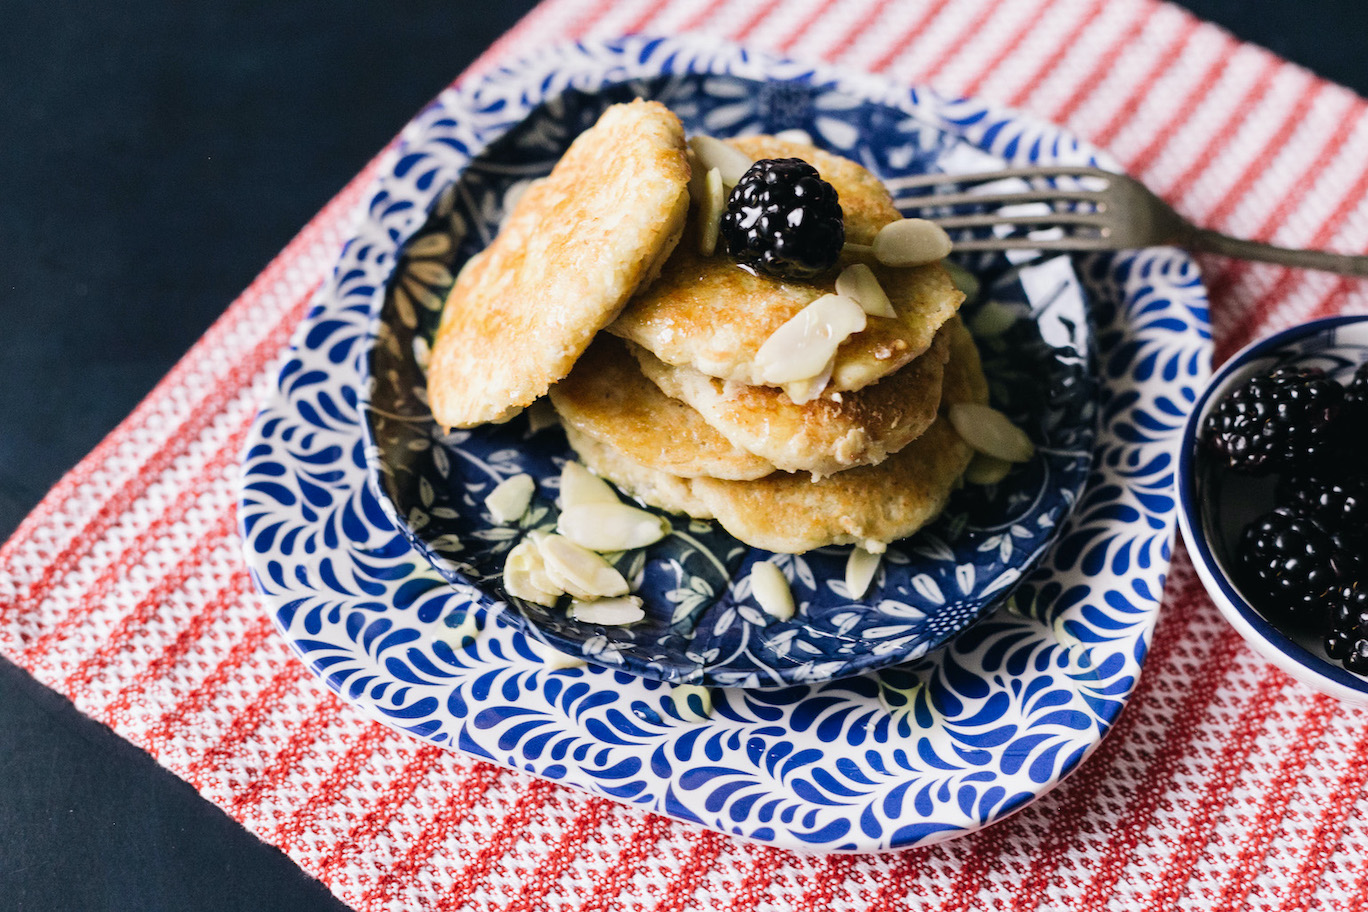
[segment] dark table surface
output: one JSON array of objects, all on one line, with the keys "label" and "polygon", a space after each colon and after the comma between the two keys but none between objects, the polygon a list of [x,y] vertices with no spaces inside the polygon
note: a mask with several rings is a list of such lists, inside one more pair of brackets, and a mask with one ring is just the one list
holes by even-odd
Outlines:
[{"label": "dark table surface", "polygon": [[[11,0],[0,42],[0,382],[0,539],[5,538],[52,484],[122,419],[291,237],[423,105],[534,4],[529,0],[482,2],[413,0],[391,3],[232,0],[217,4]],[[0,910],[293,910],[345,909],[277,850],[260,842],[151,759],[0,658]],[[1182,5],[1329,78],[1368,94],[1368,4],[1356,0],[1191,0]]]}]

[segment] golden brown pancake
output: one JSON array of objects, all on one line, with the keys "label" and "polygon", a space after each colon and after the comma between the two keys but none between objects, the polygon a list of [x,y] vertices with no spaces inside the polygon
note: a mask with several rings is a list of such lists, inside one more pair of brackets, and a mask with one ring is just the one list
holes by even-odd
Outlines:
[{"label": "golden brown pancake", "polygon": [[443,427],[467,427],[506,420],[544,394],[551,385],[566,375],[597,332],[615,319],[631,295],[653,275],[680,238],[688,208],[689,163],[679,118],[657,102],[637,101],[610,107],[593,127],[578,136],[547,178],[528,187],[488,250],[461,272],[445,304],[428,371],[428,387],[434,418]]},{"label": "golden brown pancake", "polygon": [[728,532],[751,546],[777,552],[800,553],[830,544],[889,542],[909,536],[940,514],[973,453],[958,436],[946,418],[939,418],[917,440],[879,465],[858,467],[813,482],[803,475],[776,473],[756,481],[738,482],[694,478],[689,487]]},{"label": "golden brown pancake", "polygon": [[[571,432],[570,441],[587,466],[652,505],[700,518],[715,517],[728,532],[747,544],[770,551],[797,553],[832,544],[894,541],[908,536],[939,515],[973,454],[958,436],[942,414],[913,442],[877,466],[865,466],[837,473],[815,482],[805,475],[777,472],[754,481],[727,481],[705,478],[682,478],[650,469],[589,438]],[[957,319],[946,329],[951,356],[944,373],[942,407],[958,401],[987,401],[987,384],[972,340]]]},{"label": "golden brown pancake", "polygon": [[674,475],[648,467],[625,456],[612,447],[578,431],[567,424],[565,430],[569,443],[586,467],[647,504],[671,512],[685,514],[698,519],[709,519],[713,517],[705,503],[692,493],[691,483],[695,480]]},{"label": "golden brown pancake", "polygon": [[781,389],[764,386],[748,386],[711,377],[686,367],[669,366],[638,346],[633,349],[644,374],[668,396],[682,400],[732,444],[787,472],[809,472],[819,477],[863,465],[877,464],[921,435],[935,418],[941,398],[942,375],[949,348],[948,332],[941,331],[926,352],[899,371],[857,391],[824,395],[799,406]]},{"label": "golden brown pancake", "polygon": [[551,388],[549,395],[564,425],[611,447],[628,458],[659,471],[683,477],[704,475],[733,480],[755,479],[775,471],[775,467],[758,456],[732,445],[687,404],[669,397],[644,376],[623,342],[609,335],[600,335],[575,365],[569,376]]},{"label": "golden brown pancake", "polygon": [[[608,329],[645,348],[666,364],[689,367],[703,374],[754,386],[765,383],[754,362],[757,351],[773,332],[819,296],[831,292],[840,269],[855,261],[844,255],[836,268],[810,281],[763,276],[744,269],[723,254],[703,257],[691,238],[678,246],[664,265],[658,278],[636,297]],[[869,317],[867,329],[850,337],[838,350],[830,388],[841,391],[860,389],[898,370],[926,351],[942,323],[957,311],[963,297],[940,264],[898,269],[870,263],[899,318]],[[847,241],[869,245],[880,227],[901,217],[884,186],[860,165],[805,145],[768,137],[746,137],[728,142],[755,158],[799,157],[808,161],[836,188],[844,213]]]}]

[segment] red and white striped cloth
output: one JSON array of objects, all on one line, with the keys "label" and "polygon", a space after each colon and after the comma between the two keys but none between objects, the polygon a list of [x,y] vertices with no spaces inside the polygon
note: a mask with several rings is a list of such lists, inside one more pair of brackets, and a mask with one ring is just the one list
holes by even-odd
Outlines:
[{"label": "red and white striped cloth", "polygon": [[[1313,694],[1254,656],[1211,606],[1182,554],[1177,559],[1146,672],[1127,711],[1097,753],[1057,790],[1003,823],[941,846],[883,856],[803,856],[737,841],[418,743],[361,717],[314,682],[272,629],[237,553],[233,484],[240,448],[283,346],[353,223],[372,165],[306,227],[147,400],[46,498],[0,552],[0,649],[162,763],[361,910],[489,908],[513,910],[852,909],[1356,909],[1368,906],[1368,713]],[[695,31],[990,99],[1060,123],[1103,147],[1191,218],[1215,228],[1290,245],[1368,251],[1368,112],[1362,99],[1159,1],[1131,0],[548,0],[476,63],[474,71],[566,37]],[[1211,258],[1205,261],[1219,359],[1260,333],[1319,315],[1366,308],[1368,286],[1361,281]]]}]

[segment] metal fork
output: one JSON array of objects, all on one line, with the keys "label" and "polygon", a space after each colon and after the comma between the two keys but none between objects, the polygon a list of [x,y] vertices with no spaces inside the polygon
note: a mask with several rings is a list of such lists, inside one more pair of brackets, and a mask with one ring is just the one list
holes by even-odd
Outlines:
[{"label": "metal fork", "polygon": [[1368,276],[1368,256],[1293,249],[1236,238],[1193,225],[1137,180],[1094,167],[1044,166],[965,174],[926,174],[887,181],[901,211],[937,222],[951,234],[958,252],[1021,250],[1062,251],[1103,251],[1169,245],[1245,259],[1357,276]]}]

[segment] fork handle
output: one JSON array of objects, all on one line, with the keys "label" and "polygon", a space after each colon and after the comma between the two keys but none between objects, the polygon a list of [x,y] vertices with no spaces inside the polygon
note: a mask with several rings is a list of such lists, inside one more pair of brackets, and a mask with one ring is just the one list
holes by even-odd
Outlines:
[{"label": "fork handle", "polygon": [[1297,250],[1228,236],[1208,229],[1194,228],[1182,245],[1192,249],[1241,259],[1272,263],[1285,266],[1356,276],[1368,276],[1368,256],[1338,254],[1314,250]]}]

